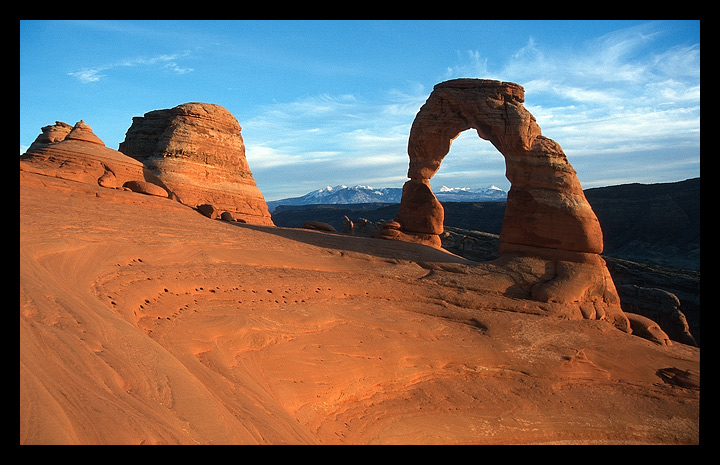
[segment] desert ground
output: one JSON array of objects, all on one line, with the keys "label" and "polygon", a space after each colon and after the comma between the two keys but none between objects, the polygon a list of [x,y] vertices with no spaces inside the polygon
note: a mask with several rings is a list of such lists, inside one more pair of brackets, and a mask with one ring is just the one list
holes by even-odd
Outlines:
[{"label": "desert ground", "polygon": [[20,171],[20,330],[19,443],[29,444],[698,444],[700,440],[700,349],[678,343],[666,347],[620,331],[602,320],[564,320],[533,311],[508,311],[507,297],[474,286],[476,263],[444,251],[422,245],[309,230],[240,224],[210,219],[173,200],[75,182]]}]

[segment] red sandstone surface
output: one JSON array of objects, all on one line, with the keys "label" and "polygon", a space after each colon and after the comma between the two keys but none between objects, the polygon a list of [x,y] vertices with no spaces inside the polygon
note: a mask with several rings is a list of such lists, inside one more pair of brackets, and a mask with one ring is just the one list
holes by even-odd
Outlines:
[{"label": "red sandstone surface", "polygon": [[511,297],[487,285],[497,279],[489,275],[479,281],[477,265],[436,248],[401,242],[212,220],[175,200],[20,171],[20,444],[696,444],[699,440],[699,349],[678,343],[668,347],[621,331],[607,321],[551,317],[535,301]]}]

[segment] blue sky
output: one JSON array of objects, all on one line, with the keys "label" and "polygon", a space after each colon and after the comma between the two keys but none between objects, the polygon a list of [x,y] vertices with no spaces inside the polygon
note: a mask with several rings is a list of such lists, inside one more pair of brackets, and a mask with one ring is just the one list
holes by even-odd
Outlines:
[{"label": "blue sky", "polygon": [[[228,109],[239,120],[253,176],[267,200],[301,195],[329,184],[363,184],[375,187],[401,187],[407,178],[407,138],[414,117],[436,83],[463,76],[516,82],[526,89],[525,107],[536,117],[544,135],[560,143],[584,188],[634,182],[649,183],[678,181],[700,175],[700,21],[205,21],[132,21],[20,21],[20,153],[24,152],[45,126],[59,120],[73,125],[82,118],[110,148],[117,149],[136,115],[189,102],[215,103]],[[498,186],[508,190],[503,157],[489,142],[479,139],[472,130],[458,136],[432,183],[433,188]]]}]

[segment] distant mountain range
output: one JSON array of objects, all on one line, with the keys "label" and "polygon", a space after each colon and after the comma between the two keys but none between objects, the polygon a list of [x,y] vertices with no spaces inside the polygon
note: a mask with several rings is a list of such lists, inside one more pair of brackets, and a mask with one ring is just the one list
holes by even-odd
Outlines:
[{"label": "distant mountain range", "polygon": [[[327,186],[298,197],[289,198],[267,202],[270,212],[274,211],[277,206],[284,205],[308,205],[329,204],[333,205],[346,204],[391,203],[400,203],[402,194],[402,188],[373,188],[369,186],[359,185],[351,187],[344,185]],[[484,202],[505,201],[507,197],[507,192],[495,186],[483,188],[449,187],[443,186],[434,194],[442,202]]]},{"label": "distant mountain range", "polygon": [[[699,270],[700,254],[700,177],[677,182],[652,184],[628,184],[586,189],[584,193],[603,229],[605,255],[643,263],[651,263],[689,270]],[[345,216],[354,221],[359,218],[375,221],[389,221],[397,215],[401,189],[375,189],[356,187],[337,186],[332,188],[324,188],[294,200],[295,204],[277,200],[272,216],[275,225],[283,227],[301,227],[308,219],[330,224],[338,230],[342,230]],[[504,218],[506,193],[499,189],[491,187],[486,189],[455,189],[441,188],[434,194],[443,202],[445,226],[500,235]],[[495,194],[492,201],[472,199],[473,193]],[[379,192],[370,197],[351,197],[352,192]],[[333,195],[345,200],[332,202]],[[382,191],[395,192],[394,196]]]}]

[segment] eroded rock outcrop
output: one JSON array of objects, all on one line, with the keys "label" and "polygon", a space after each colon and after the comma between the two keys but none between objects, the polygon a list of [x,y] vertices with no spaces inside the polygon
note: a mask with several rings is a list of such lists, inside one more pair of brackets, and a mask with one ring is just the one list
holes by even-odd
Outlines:
[{"label": "eroded rock outcrop", "polygon": [[633,334],[653,342],[660,345],[673,345],[669,337],[654,320],[644,316],[628,312],[626,315],[629,320]]},{"label": "eroded rock outcrop", "polygon": [[641,315],[655,322],[670,339],[689,345],[697,346],[695,339],[692,335],[685,314],[680,310],[681,304],[677,296],[663,289],[620,284],[617,287],[625,312]]},{"label": "eroded rock outcrop", "polygon": [[121,188],[126,183],[131,181],[154,184],[157,193],[162,187],[162,183],[143,167],[142,163],[115,150],[106,147],[104,143],[82,119],[74,127],[62,122],[43,127],[41,133],[26,152],[20,156],[20,170],[110,188]]},{"label": "eroded rock outcrop", "polygon": [[[576,309],[569,317],[609,320],[624,331],[630,331],[629,321],[621,310],[618,295],[604,261],[599,255],[603,248],[603,237],[599,222],[585,197],[575,171],[568,161],[559,144],[543,135],[533,115],[523,107],[525,89],[514,83],[476,79],[457,79],[438,84],[418,113],[412,125],[408,145],[409,163],[408,180],[404,186],[400,208],[393,227],[383,229],[377,237],[441,246],[440,235],[443,231],[444,209],[432,192],[429,181],[438,170],[443,159],[448,153],[453,139],[466,129],[475,129],[479,137],[491,142],[505,158],[507,178],[511,183],[500,239],[500,258],[496,263],[506,270],[527,268],[541,271],[520,274],[524,286],[535,301],[561,304]],[[521,262],[528,257],[542,260],[545,265],[528,267]]]},{"label": "eroded rock outcrop", "polygon": [[251,224],[273,225],[264,197],[254,181],[245,154],[245,148],[239,123],[226,109],[218,105],[203,103],[188,103],[169,109],[156,110],[135,118],[119,148],[121,152],[141,162],[160,179],[180,202],[191,207],[208,204],[221,211],[228,211],[236,218]]}]

